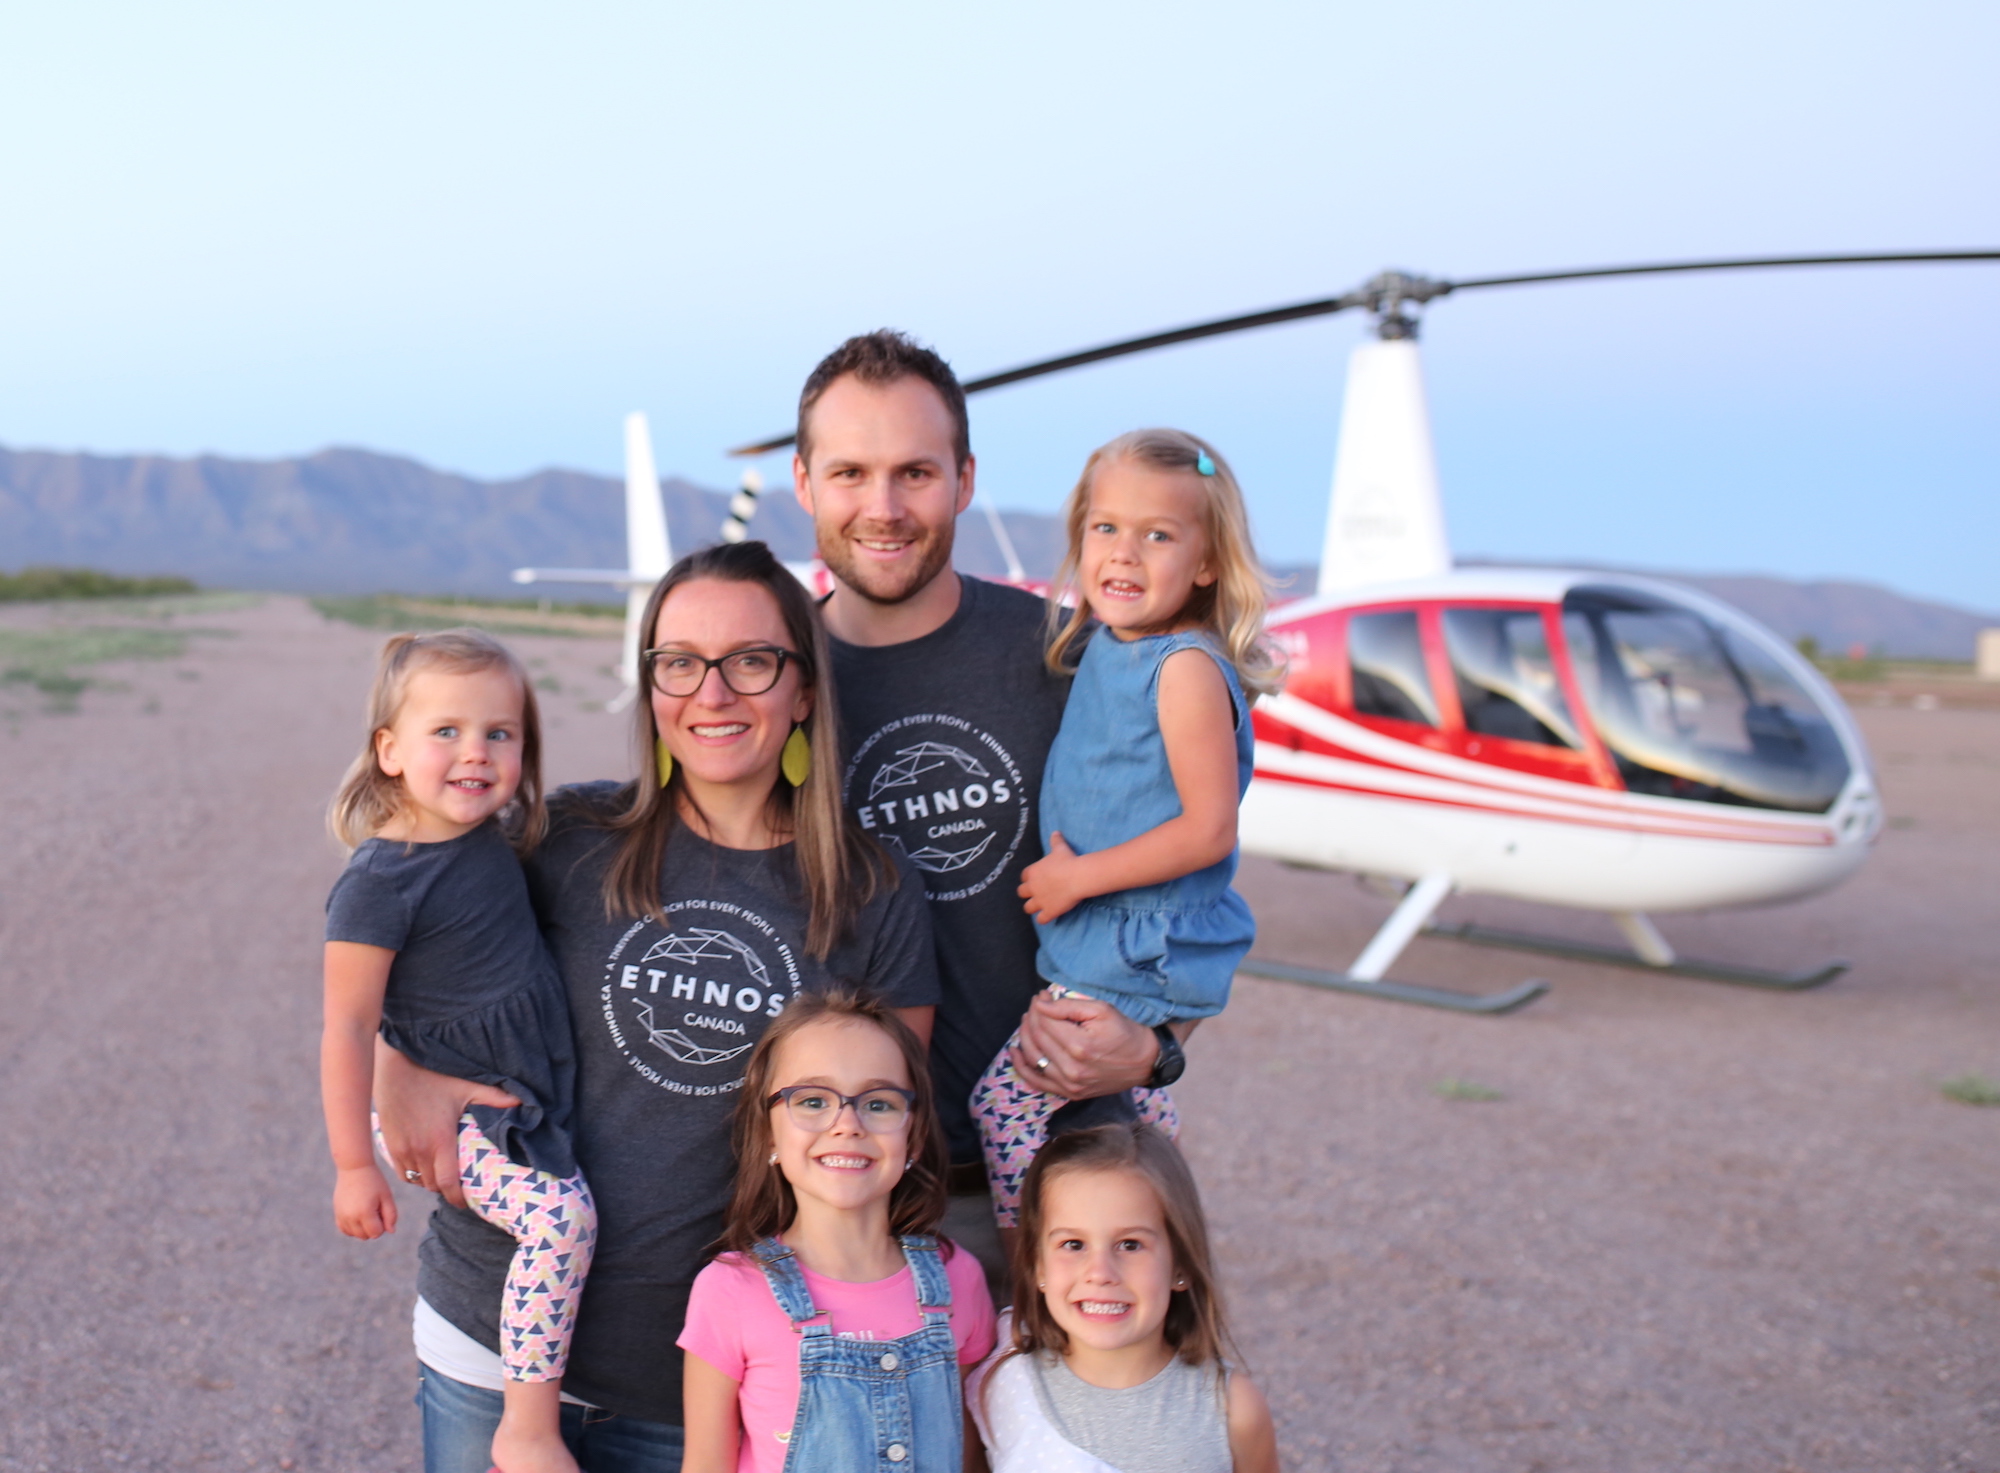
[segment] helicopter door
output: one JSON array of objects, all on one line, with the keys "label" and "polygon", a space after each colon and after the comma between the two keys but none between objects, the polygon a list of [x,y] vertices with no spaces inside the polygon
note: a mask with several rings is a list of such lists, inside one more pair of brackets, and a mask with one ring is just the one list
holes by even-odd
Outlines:
[{"label": "helicopter door", "polygon": [[1419,609],[1405,608],[1348,613],[1345,620],[1343,670],[1347,677],[1346,689],[1336,693],[1339,703],[1358,723],[1392,737],[1439,750],[1448,749],[1443,712],[1432,677]]},{"label": "helicopter door", "polygon": [[1561,780],[1619,787],[1607,763],[1600,762],[1574,716],[1557,661],[1552,612],[1539,605],[1447,606],[1438,611],[1439,631],[1460,721],[1455,750],[1469,758]]},{"label": "helicopter door", "polygon": [[[1285,693],[1389,737],[1438,750],[1448,749],[1417,609],[1407,607],[1353,612],[1337,609],[1286,626],[1273,633],[1287,659]],[[1337,756],[1346,755],[1340,748],[1270,714],[1261,703],[1252,712],[1258,739],[1298,750]]]}]

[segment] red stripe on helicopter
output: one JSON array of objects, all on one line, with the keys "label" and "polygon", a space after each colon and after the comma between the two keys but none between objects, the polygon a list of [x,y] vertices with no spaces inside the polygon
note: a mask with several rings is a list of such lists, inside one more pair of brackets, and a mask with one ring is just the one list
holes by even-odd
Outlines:
[{"label": "red stripe on helicopter", "polygon": [[[1835,841],[1825,833],[1803,834],[1796,823],[1729,814],[1685,815],[1652,809],[1646,796],[1596,787],[1586,779],[1570,780],[1527,775],[1512,783],[1488,777],[1491,767],[1475,776],[1461,770],[1486,766],[1450,753],[1421,749],[1454,770],[1443,771],[1369,754],[1308,729],[1261,705],[1257,717],[1312,744],[1309,749],[1283,740],[1269,741],[1270,746],[1305,757],[1344,762],[1506,797],[1599,809],[1612,821],[1602,825],[1581,817],[1571,820],[1519,808],[1495,809],[1587,825],[1637,829],[1642,832],[1683,833],[1692,825],[1702,835],[1790,845],[1825,845]],[[1400,798],[1418,795],[1306,778],[1260,769],[1260,775]],[[1314,715],[1338,726],[1352,727],[1343,717],[1313,707]],[[1476,808],[1491,806],[1443,797],[1422,800]],[[1677,808],[1698,800],[1667,800]],[[1369,736],[1381,736],[1364,727],[1357,729]]]},{"label": "red stripe on helicopter", "polygon": [[1823,829],[1807,830],[1715,820],[1675,820],[1670,816],[1626,812],[1601,818],[1544,812],[1456,798],[1402,792],[1258,768],[1254,775],[1259,779],[1400,802],[1415,802],[1515,818],[1573,826],[1625,830],[1665,837],[1723,840],[1804,847],[1831,847],[1836,841],[1832,832]]}]

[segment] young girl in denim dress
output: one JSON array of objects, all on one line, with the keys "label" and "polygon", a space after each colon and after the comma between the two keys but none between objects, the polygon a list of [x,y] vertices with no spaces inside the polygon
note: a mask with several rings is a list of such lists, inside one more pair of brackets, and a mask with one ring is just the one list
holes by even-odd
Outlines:
[{"label": "young girl in denim dress", "polygon": [[[1049,664],[1063,669],[1082,646],[1060,731],[1050,751],[1040,797],[1045,857],[1026,870],[1020,892],[1040,926],[1037,970],[1054,994],[1106,1001],[1141,1025],[1163,1032],[1221,1012],[1233,973],[1255,938],[1252,914],[1230,886],[1237,863],[1237,808],[1252,771],[1251,696],[1276,689],[1277,668],[1262,642],[1266,583],[1253,553],[1241,490],[1225,461],[1208,443],[1179,430],[1129,432],[1094,452],[1067,504],[1068,552],[1051,590],[1052,617],[1067,619],[1051,641]],[[1015,1226],[1022,1178],[1046,1137],[1047,1119],[1067,1101],[1035,1089],[1014,1067],[1015,1036],[985,1073],[971,1097],[1000,1224]],[[1174,1135],[1178,1125],[1164,1089],[1140,1089],[1133,1092],[1141,1115]],[[1077,605],[1065,612],[1058,600],[1072,589]]]}]

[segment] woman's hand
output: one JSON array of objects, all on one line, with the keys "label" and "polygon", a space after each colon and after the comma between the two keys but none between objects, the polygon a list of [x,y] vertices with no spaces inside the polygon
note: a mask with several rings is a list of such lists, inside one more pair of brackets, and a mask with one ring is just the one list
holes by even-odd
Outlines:
[{"label": "woman's hand", "polygon": [[343,1168],[338,1171],[334,1199],[334,1210],[337,1227],[347,1236],[369,1240],[394,1232],[397,1221],[397,1212],[392,1193],[380,1170],[372,1162],[366,1166]]},{"label": "woman's hand", "polygon": [[470,1103],[509,1108],[522,1102],[500,1089],[422,1069],[378,1038],[375,1062],[375,1103],[384,1149],[399,1178],[442,1194],[453,1206],[466,1206],[459,1178],[457,1132],[459,1120]]},{"label": "woman's hand", "polygon": [[1090,864],[1073,851],[1060,832],[1054,832],[1045,857],[1025,869],[1017,893],[1026,900],[1025,910],[1041,924],[1046,924],[1066,913],[1084,900],[1100,892],[1090,885]]}]

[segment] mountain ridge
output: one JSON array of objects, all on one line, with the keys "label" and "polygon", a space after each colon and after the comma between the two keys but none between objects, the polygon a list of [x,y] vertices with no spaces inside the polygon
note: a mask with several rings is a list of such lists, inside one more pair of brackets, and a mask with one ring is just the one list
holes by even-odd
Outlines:
[{"label": "mountain ridge", "polygon": [[[0,449],[0,570],[35,565],[87,566],[118,574],[178,574],[208,585],[325,594],[388,592],[496,597],[521,595],[508,575],[515,566],[620,568],[625,564],[622,483],[611,477],[552,467],[514,478],[486,480],[430,467],[412,458],[348,446],[331,446],[308,455],[270,460]],[[1789,638],[1812,637],[1827,649],[1864,648],[1905,657],[1970,659],[1977,630],[2000,618],[1850,580],[1793,580],[1758,574],[1705,574],[1633,569],[1696,587],[1741,608]],[[731,494],[674,475],[660,483],[673,545],[681,552],[717,540]],[[1046,578],[1060,557],[1063,533],[1059,517],[1008,510],[999,516],[1027,573]],[[761,499],[754,530],[787,560],[811,556],[812,525],[782,486]],[[966,572],[998,576],[1008,568],[988,518],[974,513],[960,521],[956,562]],[[1313,568],[1285,567],[1294,590],[1312,587]]]}]

